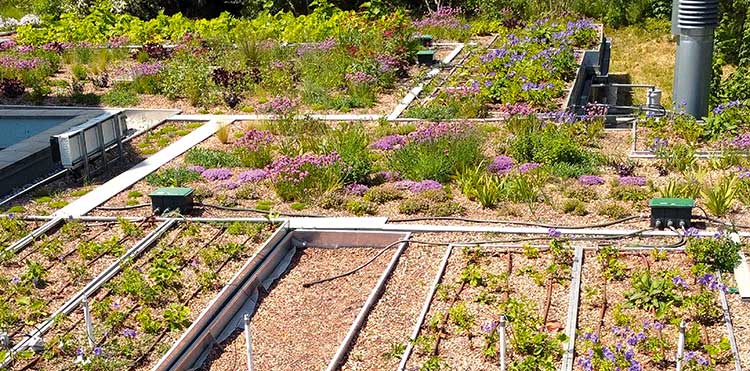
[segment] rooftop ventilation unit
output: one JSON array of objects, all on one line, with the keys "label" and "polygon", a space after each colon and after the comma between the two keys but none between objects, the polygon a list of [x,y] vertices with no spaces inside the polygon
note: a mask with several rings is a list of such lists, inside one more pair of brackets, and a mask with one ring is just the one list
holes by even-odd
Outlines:
[{"label": "rooftop ventilation unit", "polygon": [[673,0],[672,25],[672,33],[678,36],[678,43],[674,74],[673,100],[676,110],[681,110],[699,119],[707,114],[712,70],[712,62],[714,38],[714,32],[719,20],[719,0]]},{"label": "rooftop ventilation unit", "polygon": [[89,174],[89,161],[104,154],[108,148],[116,145],[121,156],[122,152],[122,140],[127,132],[126,117],[121,111],[105,113],[80,125],[71,128],[66,132],[50,137],[51,146],[53,153],[53,160],[60,162],[66,169],[75,169],[83,165],[86,174]]}]

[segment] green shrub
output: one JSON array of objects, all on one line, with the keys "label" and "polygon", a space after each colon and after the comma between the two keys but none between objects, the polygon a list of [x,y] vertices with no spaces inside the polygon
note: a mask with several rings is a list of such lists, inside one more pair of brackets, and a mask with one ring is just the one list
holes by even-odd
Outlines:
[{"label": "green shrub", "polygon": [[544,126],[536,118],[531,117],[527,118],[517,118],[510,122],[508,128],[513,135],[509,143],[508,150],[511,156],[519,162],[535,162],[551,166],[554,174],[563,177],[577,177],[581,175],[596,173],[596,168],[603,161],[597,154],[585,148],[582,143],[592,146],[591,138],[586,137],[579,139],[572,134],[575,130],[570,130],[566,126],[548,125]]},{"label": "green shrub", "polygon": [[174,168],[162,169],[147,176],[146,180],[149,185],[163,187],[179,187],[194,182],[198,181],[202,178],[198,172],[186,169],[187,168]]},{"label": "green shrub", "polygon": [[430,205],[427,210],[427,214],[431,216],[438,217],[446,217],[454,215],[461,215],[465,213],[465,208],[461,205],[456,202],[452,201],[443,201]]},{"label": "green shrub", "polygon": [[484,140],[482,133],[473,127],[460,127],[453,129],[456,131],[446,131],[441,134],[429,134],[433,131],[440,131],[442,126],[447,124],[434,124],[430,127],[421,130],[421,135],[414,135],[424,139],[411,141],[399,149],[393,150],[389,160],[390,168],[402,174],[405,178],[417,181],[429,179],[444,183],[446,182],[461,169],[474,166],[480,163],[483,159],[482,149]]},{"label": "green shrub", "polygon": [[255,208],[259,210],[268,211],[270,211],[273,205],[273,202],[269,200],[261,200],[256,203],[256,204]]},{"label": "green shrub", "polygon": [[738,181],[734,175],[722,178],[720,182],[715,186],[704,190],[701,194],[705,200],[705,206],[711,213],[718,217],[724,216],[731,211],[738,189],[737,185]]},{"label": "green shrub", "polygon": [[597,210],[598,215],[606,216],[613,219],[620,219],[632,214],[622,206],[616,203],[610,203],[600,206]]},{"label": "green shrub", "polygon": [[710,267],[713,271],[732,272],[739,263],[740,259],[739,253],[742,246],[734,242],[727,235],[723,235],[717,238],[689,238],[686,248],[687,254],[694,260],[696,264],[705,264]]},{"label": "green shrub", "polygon": [[130,83],[122,82],[114,85],[112,89],[107,92],[101,97],[101,101],[105,106],[120,107],[136,106],[140,103],[140,99],[137,93],[131,89]]},{"label": "green shrub", "polygon": [[562,207],[563,211],[567,214],[571,214],[579,216],[583,216],[588,214],[585,203],[583,201],[576,199],[569,199],[564,202]]},{"label": "green shrub", "polygon": [[236,155],[224,151],[202,148],[192,148],[187,153],[185,157],[185,161],[187,164],[203,166],[207,168],[230,167],[240,167],[241,162]]},{"label": "green shrub", "polygon": [[414,197],[406,199],[399,204],[399,212],[408,215],[412,215],[421,213],[425,212],[430,208],[430,204],[427,200],[417,197]]},{"label": "green shrub", "polygon": [[391,185],[383,185],[370,188],[366,191],[363,197],[365,201],[372,202],[378,204],[383,204],[390,201],[394,201],[403,198],[403,193]]},{"label": "green shrub", "polygon": [[639,202],[649,199],[652,193],[647,189],[642,187],[634,186],[628,186],[618,185],[612,187],[610,191],[610,196],[614,199],[622,201]]},{"label": "green shrub", "polygon": [[358,216],[367,215],[376,215],[378,211],[377,205],[373,203],[367,201],[356,199],[352,199],[347,204],[347,210],[354,214]]},{"label": "green shrub", "polygon": [[307,208],[307,204],[300,202],[295,202],[291,204],[290,207],[292,210],[299,211],[303,210]]},{"label": "green shrub", "polygon": [[322,152],[329,153],[334,151],[338,153],[347,168],[344,172],[343,179],[345,183],[356,183],[365,184],[369,182],[369,176],[372,171],[374,160],[374,156],[369,147],[370,142],[365,128],[360,124],[349,124],[341,127],[330,132],[328,136],[324,138],[324,142],[321,146]]}]

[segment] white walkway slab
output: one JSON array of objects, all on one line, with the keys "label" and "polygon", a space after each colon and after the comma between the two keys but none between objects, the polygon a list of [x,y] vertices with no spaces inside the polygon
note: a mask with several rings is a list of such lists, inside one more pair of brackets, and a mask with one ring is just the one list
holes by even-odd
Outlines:
[{"label": "white walkway slab", "polygon": [[54,213],[53,216],[66,218],[82,216],[134,184],[184,152],[213,135],[219,127],[217,121],[210,121],[189,134],[117,176],[80,198]]}]

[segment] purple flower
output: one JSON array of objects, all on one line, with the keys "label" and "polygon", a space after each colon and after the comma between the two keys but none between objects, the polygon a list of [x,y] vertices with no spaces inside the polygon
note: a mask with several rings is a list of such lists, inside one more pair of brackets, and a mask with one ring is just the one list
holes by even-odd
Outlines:
[{"label": "purple flower", "polygon": [[502,155],[494,158],[492,162],[488,167],[488,171],[499,175],[503,175],[508,173],[512,170],[514,163],[513,159],[508,156],[502,156]]},{"label": "purple flower", "polygon": [[18,276],[14,276],[11,280],[10,282],[14,285],[16,285],[20,282],[20,278]]},{"label": "purple flower", "polygon": [[424,180],[419,182],[414,183],[410,189],[414,193],[420,193],[429,190],[433,190],[442,189],[442,184],[436,181],[432,180]]},{"label": "purple flower", "polygon": [[[657,330],[657,331],[661,331],[664,327],[664,324],[662,322],[656,321],[653,324],[653,328]],[[686,286],[685,286],[686,288],[688,287]]]},{"label": "purple flower", "polygon": [[645,177],[635,176],[621,176],[619,179],[619,184],[624,185],[640,186],[644,186],[646,183],[646,179]]},{"label": "purple flower", "polygon": [[615,356],[613,352],[608,348],[606,347],[602,349],[602,353],[605,359],[609,360],[611,362],[615,362]]},{"label": "purple flower", "polygon": [[206,169],[205,167],[198,165],[191,165],[193,166],[188,166],[187,169],[188,170],[200,173],[202,173],[207,170]]},{"label": "purple flower", "polygon": [[590,342],[594,343],[597,343],[598,341],[599,340],[597,335],[589,332],[588,332],[583,335],[584,340],[592,341]]},{"label": "purple flower", "polygon": [[359,71],[352,73],[347,73],[345,76],[345,80],[358,84],[369,84],[374,82],[377,80],[376,77],[361,71]]},{"label": "purple flower", "polygon": [[251,151],[256,151],[262,147],[262,146],[267,145],[273,142],[274,138],[273,134],[269,131],[265,131],[257,130],[253,129],[248,131],[240,138],[238,140],[236,144],[239,146],[249,149]]},{"label": "purple flower", "polygon": [[268,175],[267,171],[263,169],[253,169],[243,172],[238,175],[238,180],[242,183],[254,183],[265,179]]},{"label": "purple flower", "polygon": [[382,138],[371,144],[371,148],[384,151],[387,151],[399,148],[406,144],[406,138],[401,135],[396,134],[394,135],[389,135]]},{"label": "purple flower", "polygon": [[200,174],[207,179],[212,181],[221,180],[225,180],[231,178],[233,174],[231,170],[226,168],[210,168],[212,169],[207,169]]},{"label": "purple flower", "polygon": [[554,228],[549,228],[548,230],[548,234],[550,237],[557,238],[561,236],[562,235],[560,231],[559,231]]},{"label": "purple flower", "polygon": [[357,183],[353,183],[345,187],[344,192],[349,195],[352,195],[361,196],[365,194],[365,192],[370,188],[366,185]]},{"label": "purple flower", "polygon": [[300,182],[308,176],[310,168],[322,168],[335,165],[341,163],[341,157],[334,151],[327,155],[320,155],[306,154],[295,157],[282,156],[273,161],[266,169],[267,176],[272,182],[285,181]]},{"label": "purple flower", "polygon": [[433,180],[424,180],[419,182],[415,182],[410,180],[402,180],[404,181],[399,181],[394,184],[395,188],[402,190],[408,190],[414,193],[420,193],[429,190],[442,189],[442,185],[438,182]]},{"label": "purple flower", "polygon": [[134,77],[143,76],[152,76],[157,74],[163,70],[165,66],[161,62],[157,62],[151,63],[146,62],[135,65],[130,69]]},{"label": "purple flower", "polygon": [[456,137],[467,134],[469,129],[473,129],[473,125],[468,123],[444,122],[439,123],[434,123],[412,132],[407,135],[408,140],[412,142],[418,143],[433,142],[439,139]]},{"label": "purple flower", "polygon": [[241,183],[234,181],[230,180],[224,183],[224,187],[229,190],[231,190],[235,189],[239,187]]},{"label": "purple flower", "polygon": [[299,99],[292,99],[285,96],[276,96],[271,98],[268,103],[262,104],[259,107],[260,111],[274,114],[282,116],[287,116],[294,112],[298,107],[299,103]]},{"label": "purple flower", "polygon": [[745,133],[739,135],[727,143],[728,145],[737,149],[744,150],[750,149],[750,133]]},{"label": "purple flower", "polygon": [[428,13],[427,16],[419,20],[413,22],[414,26],[418,28],[431,27],[437,27],[458,28],[462,26],[458,18],[463,10],[459,7],[439,6],[437,11]]},{"label": "purple flower", "polygon": [[726,285],[719,283],[718,279],[715,275],[711,274],[706,274],[698,279],[698,283],[712,290],[719,290],[726,291]]},{"label": "purple flower", "polygon": [[101,356],[102,354],[102,348],[100,347],[95,347],[93,350],[93,355],[96,356]]},{"label": "purple flower", "polygon": [[699,231],[697,228],[693,227],[690,227],[684,231],[684,236],[689,237],[695,237],[695,238],[699,237]]},{"label": "purple flower", "polygon": [[686,289],[688,288],[688,284],[683,278],[679,276],[674,276],[676,277],[673,277],[672,281],[674,285],[681,288]]},{"label": "purple flower", "polygon": [[590,357],[582,357],[578,359],[577,364],[585,371],[593,371],[593,367],[592,362]]},{"label": "purple flower", "polygon": [[401,174],[396,171],[382,171],[377,174],[378,176],[383,178],[386,182],[394,182],[402,179]]},{"label": "purple flower", "polygon": [[486,333],[490,333],[496,329],[499,324],[497,321],[489,321],[491,322],[486,322],[481,325],[481,330]]},{"label": "purple flower", "polygon": [[518,169],[520,173],[526,173],[534,170],[542,166],[541,165],[540,163],[531,162],[529,163],[525,163],[520,165]]},{"label": "purple flower", "polygon": [[713,114],[717,115],[721,114],[726,110],[737,107],[739,108],[744,107],[746,107],[746,105],[743,101],[737,100],[733,101],[717,105],[712,111]]},{"label": "purple flower", "polygon": [[77,348],[75,353],[76,353],[77,356],[84,356],[85,354],[84,350],[81,348]]},{"label": "purple flower", "polygon": [[584,175],[580,177],[579,178],[579,182],[585,185],[596,185],[603,184],[605,181],[602,177],[594,175]]},{"label": "purple flower", "polygon": [[136,331],[133,329],[127,328],[123,330],[123,336],[127,338],[135,338],[137,335]]},{"label": "purple flower", "polygon": [[117,300],[112,302],[112,309],[115,310],[119,310],[120,306],[119,300],[118,302]]},{"label": "purple flower", "polygon": [[655,138],[652,145],[651,146],[651,150],[655,152],[668,146],[668,139],[660,138]]}]

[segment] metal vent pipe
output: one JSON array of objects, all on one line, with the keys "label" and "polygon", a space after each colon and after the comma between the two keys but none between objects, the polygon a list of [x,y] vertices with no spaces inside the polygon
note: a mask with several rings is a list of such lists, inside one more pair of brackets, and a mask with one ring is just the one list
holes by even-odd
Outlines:
[{"label": "metal vent pipe", "polygon": [[719,0],[673,0],[673,7],[672,30],[678,37],[678,43],[674,74],[673,103],[676,110],[685,112],[699,118],[707,116],[712,70],[712,64],[714,37],[714,32],[719,20]]}]

